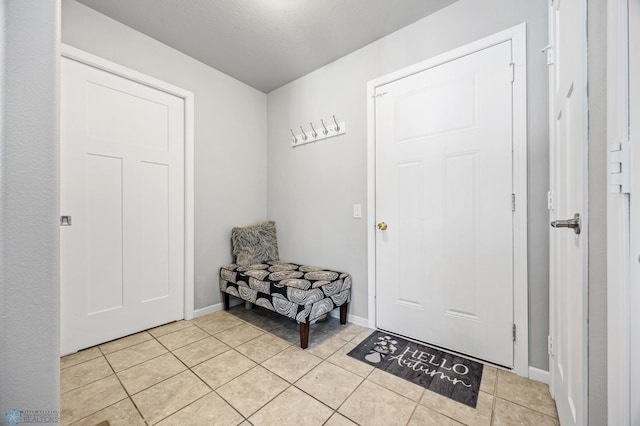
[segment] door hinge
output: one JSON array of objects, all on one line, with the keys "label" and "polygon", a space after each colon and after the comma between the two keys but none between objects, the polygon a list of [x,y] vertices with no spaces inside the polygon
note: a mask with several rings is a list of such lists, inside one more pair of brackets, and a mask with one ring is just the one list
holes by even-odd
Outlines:
[{"label": "door hinge", "polygon": [[516,340],[516,325],[514,322],[512,325],[512,336],[514,343]]},{"label": "door hinge", "polygon": [[511,62],[510,64],[511,72],[511,82],[513,83],[515,80],[515,63]]},{"label": "door hinge", "polygon": [[615,143],[610,145],[609,150],[609,161],[608,165],[609,183],[609,189],[611,193],[618,193],[623,194],[630,193],[630,143]]},{"label": "door hinge", "polygon": [[516,197],[515,193],[512,193],[511,201],[512,207],[512,211],[515,212],[516,208]]},{"label": "door hinge", "polygon": [[552,211],[553,210],[554,210],[553,200],[553,196],[551,191],[548,191],[547,196],[547,200],[548,210]]},{"label": "door hinge", "polygon": [[553,356],[553,343],[552,338],[549,334],[548,339],[548,354],[551,356]]},{"label": "door hinge", "polygon": [[541,49],[541,53],[545,54],[546,52],[547,61],[547,65],[551,65],[554,64],[554,53],[553,46],[550,44]]}]

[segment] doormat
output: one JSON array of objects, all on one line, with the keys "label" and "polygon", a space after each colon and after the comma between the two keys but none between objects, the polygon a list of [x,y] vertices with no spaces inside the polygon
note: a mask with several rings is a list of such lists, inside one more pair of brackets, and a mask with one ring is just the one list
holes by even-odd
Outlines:
[{"label": "doormat", "polygon": [[383,331],[377,330],[347,354],[352,357],[382,370],[473,408],[476,407],[483,370],[483,364],[421,344],[413,342]]}]

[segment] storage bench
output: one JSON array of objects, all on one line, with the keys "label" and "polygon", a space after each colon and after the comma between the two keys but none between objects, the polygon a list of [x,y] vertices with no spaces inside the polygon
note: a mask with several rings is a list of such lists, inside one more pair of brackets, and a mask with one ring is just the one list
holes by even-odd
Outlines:
[{"label": "storage bench", "polygon": [[352,278],[349,274],[317,267],[281,261],[270,261],[262,263],[243,266],[236,264],[225,265],[220,270],[220,287],[223,297],[224,309],[229,310],[229,294],[297,321],[300,326],[300,346],[304,349],[308,346],[310,322],[340,307],[340,324],[346,324],[348,303],[350,302]]}]

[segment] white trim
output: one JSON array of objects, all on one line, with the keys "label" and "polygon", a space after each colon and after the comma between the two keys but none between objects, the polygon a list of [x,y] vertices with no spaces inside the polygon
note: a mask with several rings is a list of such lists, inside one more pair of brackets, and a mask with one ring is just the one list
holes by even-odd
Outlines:
[{"label": "white trim", "polygon": [[[197,318],[206,315],[219,311],[223,310],[223,303],[218,303],[216,304],[201,308],[195,310],[193,314],[193,318]],[[347,322],[355,324],[364,327],[368,327],[368,320],[369,319],[349,314],[347,317]],[[230,302],[231,307],[243,304],[245,303],[242,300],[237,298],[233,298]],[[340,309],[335,309],[330,312],[330,316],[335,318],[339,318],[340,314]]]},{"label": "white trim", "polygon": [[107,72],[121,76],[130,80],[184,99],[185,129],[184,139],[185,161],[184,216],[185,220],[184,239],[184,319],[189,320],[194,317],[194,93],[149,76],[68,45],[61,43],[61,55],[65,57],[88,65]]},{"label": "white trim", "polygon": [[513,159],[514,173],[513,178],[514,190],[517,195],[514,219],[514,319],[518,332],[518,338],[514,345],[514,372],[524,377],[528,377],[528,294],[527,251],[527,100],[526,67],[526,22],[516,26],[424,61],[368,82],[367,87],[367,167],[368,221],[367,225],[368,253],[368,327],[376,328],[375,292],[376,288],[375,213],[375,102],[373,96],[377,87],[487,48],[506,41],[512,41],[513,60],[515,65],[515,79],[513,87]]},{"label": "white trim", "polygon": [[[219,303],[211,305],[201,308],[195,309],[193,313],[193,319],[206,315],[225,309],[223,303]],[[232,307],[245,304],[245,301],[238,298],[234,298],[230,300],[230,307]]]},{"label": "white trim", "polygon": [[[369,327],[369,320],[366,318],[361,317],[349,314],[347,316],[347,322],[350,323],[365,327]],[[340,311],[339,309],[335,309],[331,311],[330,316],[335,318],[339,318],[340,316]]]},{"label": "white trim", "polygon": [[544,370],[529,366],[529,379],[536,381],[541,382],[545,384],[549,384],[550,376],[550,375],[549,371]]},{"label": "white trim", "polygon": [[[631,336],[630,289],[631,277],[630,262],[632,261],[630,251],[630,195],[607,193],[607,337],[608,425],[633,425],[631,397],[632,376],[631,361]],[[608,2],[607,45],[607,143],[621,143],[629,141],[629,21],[629,2],[625,0],[612,0]]]},{"label": "white trim", "polygon": [[630,383],[629,398],[631,402],[630,424],[636,425],[640,424],[640,408],[637,403],[640,399],[640,366],[637,361],[640,356],[640,288],[638,284],[640,280],[640,208],[638,204],[640,193],[640,151],[639,147],[640,141],[640,88],[639,84],[640,66],[640,53],[637,47],[640,41],[640,1],[629,2],[629,14],[628,18],[629,32],[629,45],[636,47],[628,50],[629,58],[630,89],[628,93],[629,99],[629,139],[631,143],[630,175],[632,184],[630,196],[629,229],[630,250],[628,260],[630,267],[629,294],[629,360],[634,360],[630,364],[629,379]]},{"label": "white trim", "polygon": [[223,305],[222,303],[218,303],[216,304],[194,310],[193,315],[193,319],[206,315],[219,311],[223,310]]}]

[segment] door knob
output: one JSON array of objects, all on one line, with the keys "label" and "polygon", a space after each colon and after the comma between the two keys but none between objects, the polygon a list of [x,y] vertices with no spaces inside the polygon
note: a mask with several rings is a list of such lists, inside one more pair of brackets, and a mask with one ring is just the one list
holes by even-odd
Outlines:
[{"label": "door knob", "polygon": [[576,234],[580,234],[581,230],[580,225],[580,214],[576,212],[573,219],[552,221],[550,224],[553,228],[572,228]]},{"label": "door knob", "polygon": [[387,225],[386,222],[381,222],[377,224],[378,229],[383,230],[381,231],[385,231],[387,229]]}]

